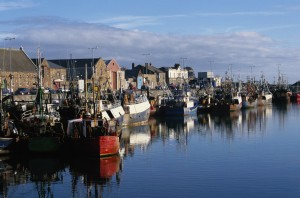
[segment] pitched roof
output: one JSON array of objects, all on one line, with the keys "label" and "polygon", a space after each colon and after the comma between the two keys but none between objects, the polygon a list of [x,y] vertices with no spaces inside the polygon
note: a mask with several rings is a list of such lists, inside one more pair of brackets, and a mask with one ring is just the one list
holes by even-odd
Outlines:
[{"label": "pitched roof", "polygon": [[[85,75],[85,64],[87,67],[87,78],[90,79],[92,78],[92,74],[93,70],[91,66],[94,60],[94,64],[96,64],[100,59],[101,58],[96,58],[92,59],[88,58],[86,59],[62,59],[48,60],[48,62],[50,62],[53,64],[55,64],[63,67],[67,69],[70,69],[70,72],[73,72],[74,67],[75,69],[75,76],[80,76],[84,77]],[[67,75],[68,77],[68,74]]]},{"label": "pitched roof", "polygon": [[57,64],[50,61],[47,61],[50,68],[59,69],[65,69],[65,67],[63,67]]},{"label": "pitched roof", "polygon": [[126,79],[131,78],[137,77],[139,73],[140,70],[136,69],[132,69],[134,70],[125,70],[125,77]]},{"label": "pitched roof", "polygon": [[[48,65],[50,68],[59,69],[65,69],[65,68],[57,64],[47,60],[44,58],[42,58],[41,61],[42,63],[45,59],[47,61]],[[36,58],[32,59],[31,59],[37,66],[38,64],[38,59],[34,59]]]},{"label": "pitched roof", "polygon": [[134,69],[129,69],[125,70],[125,78],[137,77],[140,71],[144,74],[149,74],[162,73],[166,73],[160,69],[157,68],[151,65],[148,65],[147,67],[140,65],[138,65],[133,68]]},{"label": "pitched roof", "polygon": [[106,65],[107,65],[113,60],[104,60]]},{"label": "pitched roof", "polygon": [[1,71],[3,71],[10,72],[8,71],[17,72],[36,72],[36,68],[37,68],[33,61],[31,60],[23,50],[22,48],[18,49],[13,49],[3,48],[1,49],[0,50],[0,57]]},{"label": "pitched roof", "polygon": [[151,65],[148,65],[148,70],[153,71],[155,73],[165,73],[163,71]]}]

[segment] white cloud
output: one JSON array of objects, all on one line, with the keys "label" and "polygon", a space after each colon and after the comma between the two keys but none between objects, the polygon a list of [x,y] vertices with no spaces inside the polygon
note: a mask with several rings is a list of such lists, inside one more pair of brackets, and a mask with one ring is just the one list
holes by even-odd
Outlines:
[{"label": "white cloud", "polygon": [[284,15],[285,13],[286,12],[270,11],[258,11],[246,12],[241,11],[239,12],[216,12],[198,13],[195,15],[200,16],[208,17],[215,16],[252,16],[269,16],[280,15]]},{"label": "white cloud", "polygon": [[[71,21],[59,20],[41,28],[32,26],[30,28],[22,26],[22,29],[16,30],[18,33],[16,41],[22,45],[28,54],[33,57],[36,55],[36,48],[40,46],[46,59],[57,58],[68,58],[71,53],[73,58],[86,58],[91,57],[91,52],[88,48],[98,45],[100,48],[95,51],[95,57],[114,58],[118,61],[120,65],[130,67],[131,63],[142,64],[146,61],[146,57],[141,54],[149,53],[151,55],[147,58],[155,67],[172,66],[176,63],[181,63],[180,57],[186,57],[185,66],[190,66],[194,68],[196,72],[201,71],[206,71],[211,69],[216,73],[223,76],[229,64],[233,64],[233,71],[240,73],[242,78],[246,78],[250,71],[249,65],[255,65],[254,71],[258,78],[262,71],[270,80],[277,75],[277,65],[282,64],[282,71],[286,72],[288,76],[294,80],[298,80],[295,71],[290,72],[284,67],[296,67],[300,62],[298,58],[298,49],[285,49],[276,41],[265,35],[262,35],[256,32],[238,32],[222,34],[182,36],[166,34],[158,34],[140,31],[125,30],[108,26],[82,23],[75,23]],[[212,68],[210,68],[209,61],[213,60]]]},{"label": "white cloud", "polygon": [[23,0],[17,0],[19,1],[14,1],[0,2],[0,11],[12,10],[28,8],[32,7],[35,5],[31,2],[33,1]]}]

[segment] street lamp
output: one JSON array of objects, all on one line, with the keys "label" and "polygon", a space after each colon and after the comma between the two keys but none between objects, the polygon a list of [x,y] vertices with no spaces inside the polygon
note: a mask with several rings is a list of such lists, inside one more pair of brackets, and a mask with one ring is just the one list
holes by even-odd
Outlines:
[{"label": "street lamp", "polygon": [[[12,73],[11,62],[11,45],[9,49],[10,53],[10,61],[9,59],[10,63],[10,75],[9,74],[10,80],[10,92],[12,92],[12,83],[13,75],[11,73]],[[13,37],[8,37],[4,39],[7,41],[11,41],[16,39]]]},{"label": "street lamp", "polygon": [[94,59],[94,50],[99,48],[99,46],[94,47],[88,48],[88,49],[92,50],[92,64],[93,74],[95,72]]}]

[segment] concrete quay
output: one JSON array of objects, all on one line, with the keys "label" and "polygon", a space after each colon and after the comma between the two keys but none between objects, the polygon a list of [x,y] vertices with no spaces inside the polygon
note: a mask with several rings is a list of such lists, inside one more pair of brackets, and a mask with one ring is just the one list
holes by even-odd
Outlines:
[{"label": "concrete quay", "polygon": [[[36,95],[14,95],[14,101],[19,102],[31,102],[35,101],[36,97]],[[159,95],[163,95],[164,91],[163,90],[159,90],[153,89],[149,91],[149,95],[156,98]],[[67,94],[66,93],[62,93],[60,94],[52,94],[52,96],[51,96],[53,100],[58,100],[66,98]],[[146,94],[148,93],[144,90],[136,90],[135,92],[138,94],[142,93]],[[87,93],[87,98],[92,99],[93,97],[93,93]],[[82,98],[85,98],[85,93],[81,93],[78,95]]]}]

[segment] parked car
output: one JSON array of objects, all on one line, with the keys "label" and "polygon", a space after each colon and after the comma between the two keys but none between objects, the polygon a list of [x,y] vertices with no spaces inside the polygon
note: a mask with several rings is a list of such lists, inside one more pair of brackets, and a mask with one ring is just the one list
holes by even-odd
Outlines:
[{"label": "parked car", "polygon": [[59,88],[58,92],[62,93],[66,92],[70,92],[70,90],[68,89],[63,88]]},{"label": "parked car", "polygon": [[26,88],[19,88],[13,93],[16,95],[23,95],[30,94],[30,89]]},{"label": "parked car", "polygon": [[3,95],[7,95],[11,93],[10,92],[9,89],[2,89],[2,93]]},{"label": "parked car", "polygon": [[156,87],[155,85],[155,89],[160,90],[162,89],[162,86],[161,85],[157,85]]},{"label": "parked car", "polygon": [[34,95],[37,94],[37,88],[33,87],[31,88],[30,89],[30,94]]}]

